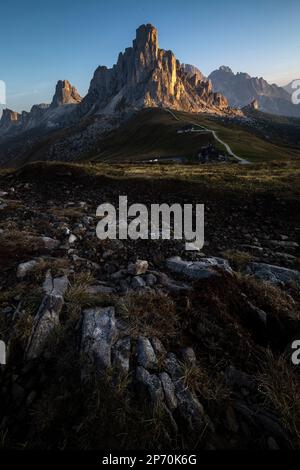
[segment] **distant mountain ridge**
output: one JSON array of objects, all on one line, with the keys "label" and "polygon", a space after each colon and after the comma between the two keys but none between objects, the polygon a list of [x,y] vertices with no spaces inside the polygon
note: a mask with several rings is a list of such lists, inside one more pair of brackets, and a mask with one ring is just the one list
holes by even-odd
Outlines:
[{"label": "distant mountain ridge", "polygon": [[289,92],[285,89],[274,84],[270,84],[262,78],[252,77],[249,74],[240,72],[235,74],[228,66],[222,66],[217,70],[213,71],[208,77],[211,81],[213,85],[213,90],[224,94],[231,106],[241,108],[248,105],[254,100],[256,100],[261,111],[273,114],[294,117],[300,117],[300,106],[292,103]]},{"label": "distant mountain ridge", "polygon": [[82,99],[75,88],[66,80],[58,81],[53,99],[50,105],[46,104],[34,105],[30,112],[17,113],[8,109],[4,112],[0,122],[0,137],[19,133],[37,128],[43,128],[47,131],[64,127],[78,122],[85,117],[98,114],[109,115],[149,107],[160,107],[197,112],[205,112],[218,114],[227,113],[234,113],[229,107],[226,98],[219,93],[213,92],[211,82],[203,77],[202,72],[192,65],[181,64],[170,50],[166,51],[159,48],[158,39],[158,31],[153,25],[147,24],[139,27],[136,31],[136,37],[131,47],[125,49],[125,53],[120,53],[116,64],[111,69],[101,65],[97,68],[91,81],[87,95]]},{"label": "distant mountain ridge", "polygon": [[74,106],[80,103],[82,99],[75,87],[74,87],[66,80],[59,80],[57,83],[55,92],[51,104],[40,104],[34,105],[29,112],[23,111],[22,113],[18,113],[9,109],[4,109],[0,123],[0,136],[13,135],[26,131],[29,131],[35,128],[39,128],[43,127],[48,130],[53,128],[60,127],[70,122],[68,118],[74,110]]},{"label": "distant mountain ridge", "polygon": [[227,100],[219,93],[214,93],[210,82],[196,69],[192,72],[191,66],[182,65],[170,50],[166,51],[159,48],[158,39],[158,31],[153,25],[147,24],[139,27],[136,32],[136,37],[131,47],[127,48],[124,53],[120,53],[116,64],[110,69],[104,66],[98,67],[91,82],[89,90],[80,107],[86,113],[102,112],[104,114],[110,114],[116,111],[125,110],[129,108],[140,109],[147,107],[168,107],[187,111],[220,113],[225,112],[230,112]]}]

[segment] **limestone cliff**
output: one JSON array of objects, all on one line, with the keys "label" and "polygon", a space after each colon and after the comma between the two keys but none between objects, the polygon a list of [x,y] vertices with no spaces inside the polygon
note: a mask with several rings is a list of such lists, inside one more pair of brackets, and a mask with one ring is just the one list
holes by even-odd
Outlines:
[{"label": "limestone cliff", "polygon": [[201,72],[192,74],[190,68],[180,64],[173,53],[159,48],[157,29],[148,24],[139,27],[136,32],[136,38],[133,42],[132,47],[126,49],[124,53],[120,53],[116,65],[109,69],[103,65],[97,68],[91,81],[89,90],[81,105],[82,111],[92,113],[96,111],[104,113],[112,113],[130,108],[157,107],[168,107],[180,110],[199,112],[205,111],[219,113],[228,108],[227,100],[221,94],[213,92],[211,82],[203,78]]}]

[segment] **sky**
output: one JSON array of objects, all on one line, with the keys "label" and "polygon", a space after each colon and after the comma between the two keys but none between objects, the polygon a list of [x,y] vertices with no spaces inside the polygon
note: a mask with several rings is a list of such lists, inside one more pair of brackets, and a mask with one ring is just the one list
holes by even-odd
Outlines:
[{"label": "sky", "polygon": [[104,0],[66,0],[38,1],[15,0],[1,3],[1,15],[0,42],[1,46],[0,79],[6,82],[7,96],[7,107],[16,111],[29,110],[34,103],[51,102],[57,80],[68,79],[78,90],[82,97],[86,94],[94,71],[98,65],[112,66],[116,61],[119,53],[132,44],[137,26],[150,22],[159,29],[159,47],[172,50],[180,61],[195,65],[206,75],[222,65],[229,65],[234,72],[242,71],[254,76],[263,77],[270,82],[284,85],[294,79],[300,78],[300,0],[254,0],[248,1],[238,0]]}]

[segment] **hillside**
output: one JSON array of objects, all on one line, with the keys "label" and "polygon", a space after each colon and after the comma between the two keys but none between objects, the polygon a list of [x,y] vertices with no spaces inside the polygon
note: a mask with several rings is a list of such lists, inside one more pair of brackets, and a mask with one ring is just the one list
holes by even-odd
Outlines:
[{"label": "hillside", "polygon": [[[210,116],[175,111],[173,115],[164,110],[143,110],[123,126],[106,135],[98,142],[101,151],[87,157],[93,161],[140,161],[170,156],[193,157],[200,150],[201,146],[212,143],[224,152],[224,147],[214,139],[211,133],[177,134],[178,130],[195,125],[204,126],[209,129],[214,129],[222,139],[229,144],[237,155],[250,161],[265,161],[277,159],[283,159],[300,158],[300,150],[290,145],[291,139],[281,139],[277,137],[278,144],[274,144],[265,138],[265,133],[261,132],[254,126],[235,119],[227,120]],[[294,131],[295,127],[286,122],[286,129]],[[295,135],[298,135],[296,127]]]},{"label": "hillside", "polygon": [[[258,449],[300,449],[299,375],[291,363],[289,344],[299,331],[300,317],[299,229],[300,168],[298,162],[278,163],[262,165],[229,165],[219,168],[208,165],[198,166],[76,165],[52,163],[30,164],[17,171],[2,171],[0,176],[1,198],[0,225],[0,282],[1,336],[9,346],[9,359],[5,368],[0,368],[1,388],[0,416],[1,428],[1,447],[13,449],[145,449],[149,450]],[[119,194],[127,194],[130,202],[151,203],[205,203],[205,245],[201,253],[187,253],[182,240],[114,240],[100,241],[96,236],[96,207],[103,201],[117,205]]]}]

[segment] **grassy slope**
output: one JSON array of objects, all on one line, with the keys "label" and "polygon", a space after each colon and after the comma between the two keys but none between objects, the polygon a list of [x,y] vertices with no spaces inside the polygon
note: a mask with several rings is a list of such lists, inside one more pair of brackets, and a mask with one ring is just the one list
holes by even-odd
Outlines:
[{"label": "grassy slope", "polygon": [[202,135],[197,134],[189,135],[183,135],[177,134],[177,130],[181,128],[184,123],[178,122],[168,113],[164,111],[156,109],[148,109],[140,112],[127,123],[119,128],[106,135],[101,142],[102,152],[91,159],[93,160],[114,161],[127,160],[125,161],[145,160],[159,157],[180,156],[195,156],[201,147],[201,146],[213,141],[212,136],[208,134]]},{"label": "grassy slope", "polygon": [[176,131],[191,122],[196,123],[217,131],[219,137],[229,144],[234,152],[239,156],[254,162],[267,161],[271,160],[300,158],[300,150],[294,149],[271,143],[250,132],[236,124],[226,124],[206,116],[179,112],[175,112],[180,121],[175,120],[172,115],[164,111],[156,109],[149,109],[141,112],[119,129],[108,134],[101,142],[102,151],[93,157],[92,161],[132,161],[143,160],[168,156],[195,156],[202,145],[212,142],[220,149],[224,150],[222,146],[216,142],[210,134],[177,135]]},{"label": "grassy slope", "polygon": [[208,117],[199,115],[189,115],[191,114],[181,112],[176,114],[181,120],[189,120],[217,131],[219,137],[231,146],[232,150],[239,156],[248,160],[255,162],[283,159],[300,158],[300,150],[290,148],[276,144],[273,144],[255,135],[255,131],[250,132],[240,127],[236,124],[233,124],[229,126]]},{"label": "grassy slope", "polygon": [[[46,177],[56,182],[57,174],[70,174],[75,177],[88,177],[92,180],[104,177],[113,179],[133,181],[142,179],[150,185],[156,181],[173,181],[176,189],[176,182],[184,182],[191,185],[194,192],[199,187],[211,194],[212,190],[219,193],[221,199],[226,191],[234,194],[241,193],[247,195],[257,193],[267,193],[272,194],[277,198],[291,197],[300,200],[300,161],[295,160],[286,162],[280,161],[249,165],[170,165],[134,164],[130,165],[121,163],[113,165],[102,163],[78,163],[38,162],[25,165],[20,171],[33,177],[41,178]],[[9,174],[10,170],[0,170],[0,176]]]}]

